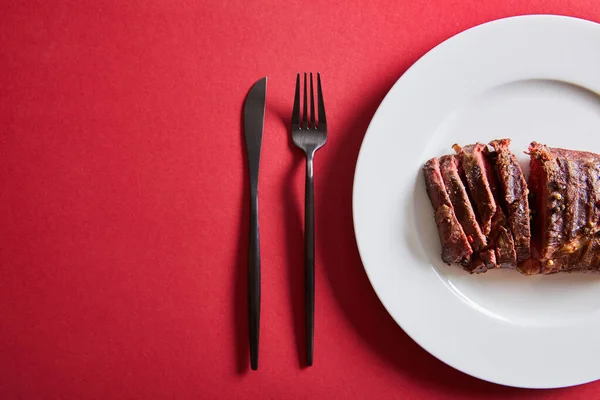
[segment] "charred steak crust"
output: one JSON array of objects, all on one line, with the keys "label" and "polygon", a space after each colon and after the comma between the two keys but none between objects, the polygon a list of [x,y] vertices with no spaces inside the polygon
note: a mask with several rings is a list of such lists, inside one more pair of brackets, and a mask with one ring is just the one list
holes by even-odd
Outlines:
[{"label": "charred steak crust", "polygon": [[438,229],[442,250],[441,256],[443,261],[448,264],[454,263],[458,263],[468,264],[473,251],[463,230],[456,217],[453,206],[447,191],[441,174],[439,160],[435,157],[426,162],[423,168],[427,192],[434,210],[435,220]]},{"label": "charred steak crust", "polygon": [[495,255],[497,267],[513,269],[517,267],[517,263],[514,240],[508,224],[508,220],[502,206],[504,202],[501,186],[498,180],[496,170],[496,161],[497,155],[495,151],[491,151],[486,147],[485,156],[483,159],[492,195],[496,204],[496,211],[492,219],[492,225],[488,241],[495,250]]},{"label": "charred steak crust", "polygon": [[486,170],[486,166],[484,153],[486,145],[478,143],[473,145],[468,145],[463,148],[457,145],[453,146],[459,158],[464,171],[468,188],[477,209],[482,232],[487,236],[490,234],[493,217],[496,211],[496,203],[492,193],[488,179],[488,174]]},{"label": "charred steak crust", "polygon": [[516,256],[518,262],[529,258],[530,254],[530,243],[531,239],[530,224],[530,217],[528,199],[528,190],[526,181],[520,166],[515,156],[509,149],[510,139],[500,139],[489,142],[496,152],[496,166],[497,172],[504,196],[504,202],[508,216],[508,221],[515,245]]}]

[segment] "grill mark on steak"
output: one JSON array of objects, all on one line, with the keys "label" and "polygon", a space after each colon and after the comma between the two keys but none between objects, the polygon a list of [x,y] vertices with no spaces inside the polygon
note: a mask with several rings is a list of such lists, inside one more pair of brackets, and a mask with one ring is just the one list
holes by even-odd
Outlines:
[{"label": "grill mark on steak", "polygon": [[492,219],[490,235],[488,242],[491,243],[491,246],[501,257],[496,258],[496,267],[509,268],[514,268],[517,266],[514,245],[514,240],[508,226],[508,220],[506,216],[503,196],[501,196],[501,191],[496,169],[497,152],[488,150],[491,148],[486,146],[485,155],[483,159],[488,181],[492,195],[496,204],[496,211]]},{"label": "grill mark on steak", "polygon": [[586,176],[581,165],[574,161],[565,159],[567,170],[567,186],[565,202],[565,226],[566,230],[565,237],[565,241],[573,241],[580,234],[580,229],[584,227],[586,223],[586,213],[585,208],[587,200],[587,187],[585,183]]},{"label": "grill mark on steak", "polygon": [[528,192],[527,185],[520,166],[515,156],[509,149],[510,139],[493,140],[490,144],[496,151],[496,167],[500,183],[504,194],[503,199],[506,206],[508,221],[515,244],[515,248],[518,262],[527,259],[530,255],[530,242],[531,236],[529,215]]},{"label": "grill mark on steak", "polygon": [[434,210],[435,219],[439,235],[442,248],[441,256],[443,261],[448,264],[455,263],[464,263],[469,261],[472,254],[472,249],[462,228],[457,219],[450,199],[446,190],[440,170],[439,160],[435,157],[426,162],[423,168],[427,192]]},{"label": "grill mark on steak", "polygon": [[480,228],[478,223],[472,206],[467,195],[466,189],[462,182],[459,172],[458,158],[453,155],[446,155],[439,158],[440,169],[444,184],[457,218],[473,250],[475,251],[479,250],[487,245],[487,241]]},{"label": "grill mark on steak", "polygon": [[596,229],[600,215],[600,172],[598,163],[591,161],[586,161],[585,164],[587,167],[588,178],[587,179],[587,191],[589,195],[587,207],[588,211],[588,226],[592,232]]},{"label": "grill mark on steak", "polygon": [[537,214],[540,237],[540,260],[545,267],[552,267],[553,255],[560,245],[563,239],[564,224],[563,213],[561,209],[562,202],[566,195],[565,191],[567,186],[566,175],[566,164],[553,154],[548,147],[533,141],[529,147],[531,159],[531,169],[530,182],[532,190],[536,190],[537,204]]},{"label": "grill mark on steak", "polygon": [[579,192],[578,211],[575,215],[576,224],[573,231],[575,236],[587,235],[590,231],[589,221],[590,217],[590,209],[588,205],[590,202],[591,194],[588,189],[588,181],[590,178],[590,171],[589,164],[584,162],[580,164],[579,185]]},{"label": "grill mark on steak", "polygon": [[564,271],[574,271],[589,270],[594,268],[594,254],[598,252],[597,243],[593,234],[597,228],[593,214],[597,210],[595,197],[599,194],[594,188],[598,185],[597,171],[591,158],[594,154],[586,152],[581,152],[559,149],[551,149],[568,162],[568,186],[567,190],[565,223],[567,224],[567,233],[564,245],[555,253],[564,258],[560,267]]},{"label": "grill mark on steak", "polygon": [[503,209],[501,192],[496,170],[496,164],[498,155],[494,149],[487,145],[484,154],[484,164],[488,181],[492,195],[496,203],[497,209]]},{"label": "grill mark on steak", "polygon": [[542,162],[538,159],[539,155],[532,153],[533,143],[529,146],[530,156],[530,172],[528,185],[530,192],[530,200],[532,221],[531,225],[532,237],[532,247],[538,248],[538,256],[540,256],[540,249],[542,249],[544,226],[547,220],[545,204],[545,193],[543,181],[546,175],[544,171]]},{"label": "grill mark on steak", "polygon": [[496,204],[491,191],[487,176],[485,160],[483,153],[486,147],[485,145],[479,143],[474,145],[469,145],[462,148],[456,144],[454,148],[458,155],[465,175],[469,191],[478,211],[482,231],[484,235],[489,236],[491,229],[491,222],[496,210]]},{"label": "grill mark on steak", "polygon": [[[565,226],[565,213],[564,200],[566,197],[566,192],[568,185],[568,180],[567,161],[561,157],[555,157],[555,168],[551,170],[547,181],[548,201],[546,206],[549,210],[549,223],[546,229],[546,235],[545,260],[549,261],[556,257],[560,257],[560,253],[555,255],[560,248],[564,241],[566,231]],[[559,259],[553,263],[546,263],[544,267],[545,274],[555,272],[563,267],[563,261]]]}]

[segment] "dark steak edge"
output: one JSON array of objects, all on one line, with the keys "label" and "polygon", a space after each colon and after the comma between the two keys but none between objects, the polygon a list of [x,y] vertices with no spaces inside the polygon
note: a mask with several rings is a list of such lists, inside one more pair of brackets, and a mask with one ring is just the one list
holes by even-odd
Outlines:
[{"label": "dark steak edge", "polygon": [[530,222],[530,216],[528,200],[528,189],[526,181],[520,166],[516,157],[509,149],[510,143],[510,139],[499,139],[490,142],[496,153],[496,167],[499,179],[502,189],[508,215],[508,221],[514,241],[517,261],[522,261],[530,257],[530,243],[531,239]]},{"label": "dark steak edge", "polygon": [[560,246],[563,240],[564,232],[564,210],[563,203],[566,196],[567,180],[565,163],[554,155],[547,146],[534,142],[529,146],[530,160],[530,190],[536,195],[535,215],[534,222],[538,239],[540,252],[539,257],[543,267],[552,267],[554,253]]},{"label": "dark steak edge", "polygon": [[457,219],[441,174],[439,160],[436,158],[432,158],[425,163],[423,170],[427,192],[433,208],[442,250],[441,256],[443,261],[448,264],[454,263],[461,264],[468,264],[473,251],[463,230]]},{"label": "dark steak edge", "polygon": [[453,146],[460,160],[465,176],[470,195],[474,202],[478,212],[482,232],[487,236],[490,235],[492,219],[496,211],[496,203],[494,198],[487,178],[485,158],[484,153],[486,146],[482,144],[478,143],[473,145],[468,145],[462,148],[457,145]]},{"label": "dark steak edge", "polygon": [[460,176],[459,169],[458,158],[453,155],[446,155],[439,158],[440,169],[444,184],[457,218],[473,250],[478,251],[487,245],[487,241],[480,228],[478,223],[472,206]]},{"label": "dark steak edge", "polygon": [[496,260],[498,267],[512,269],[516,268],[517,264],[515,246],[514,240],[508,224],[508,219],[505,212],[505,202],[498,176],[496,164],[497,159],[497,155],[495,151],[490,151],[486,148],[483,160],[490,188],[494,199],[496,203],[496,211],[492,219],[492,225],[488,241],[495,250]]}]

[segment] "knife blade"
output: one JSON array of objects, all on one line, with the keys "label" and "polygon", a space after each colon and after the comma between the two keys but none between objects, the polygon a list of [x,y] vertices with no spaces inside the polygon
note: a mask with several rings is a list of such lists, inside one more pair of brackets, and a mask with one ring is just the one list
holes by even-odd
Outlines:
[{"label": "knife blade", "polygon": [[250,190],[250,226],[248,272],[248,305],[250,348],[250,362],[252,371],[258,369],[259,333],[260,329],[260,299],[261,295],[260,274],[260,248],[258,214],[258,181],[259,167],[264,121],[266,97],[266,88],[267,78],[263,77],[253,85],[247,95],[244,105],[243,118],[244,130],[248,159]]}]

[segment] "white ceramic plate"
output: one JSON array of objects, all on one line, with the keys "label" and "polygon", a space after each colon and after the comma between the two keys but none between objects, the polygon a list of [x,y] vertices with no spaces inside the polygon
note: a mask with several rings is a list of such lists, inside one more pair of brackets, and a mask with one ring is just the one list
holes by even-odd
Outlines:
[{"label": "white ceramic plate", "polygon": [[556,16],[539,15],[502,19],[470,29],[442,43],[424,56],[400,78],[390,91],[374,116],[363,142],[356,169],[353,198],[355,228],[358,246],[368,276],[379,298],[397,323],[422,347],[444,362],[466,373],[485,380],[512,386],[535,388],[563,387],[600,379],[600,274],[573,274],[527,277],[513,271],[500,270],[472,276],[457,267],[444,265],[440,259],[440,246],[431,206],[425,191],[421,168],[426,159],[452,152],[452,143],[466,144],[507,137],[513,140],[511,148],[518,155],[527,175],[527,157],[522,153],[533,140],[555,146],[600,152],[600,46],[600,25],[585,20]]}]

